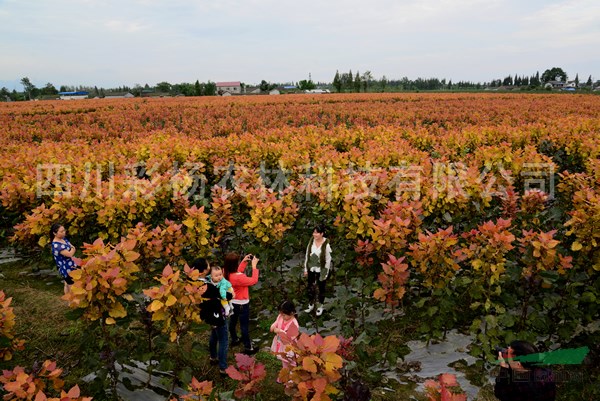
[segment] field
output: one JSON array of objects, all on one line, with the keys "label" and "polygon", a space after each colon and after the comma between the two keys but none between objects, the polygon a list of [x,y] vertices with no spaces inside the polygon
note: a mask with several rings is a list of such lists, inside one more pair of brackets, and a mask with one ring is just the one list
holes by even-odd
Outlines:
[{"label": "field", "polygon": [[[197,315],[198,288],[191,288],[186,263],[201,255],[219,264],[226,252],[250,252],[260,257],[260,286],[252,290],[252,335],[262,347],[270,345],[269,327],[282,300],[291,298],[301,310],[306,304],[300,263],[315,223],[325,223],[333,249],[334,273],[329,280],[325,315],[298,314],[304,333],[326,336],[330,348],[299,344],[312,350],[284,394],[283,386],[273,383],[281,365],[265,350],[255,359],[266,365],[268,379],[247,388],[263,385],[260,395],[242,394],[248,399],[270,400],[300,398],[303,382],[323,383],[323,399],[361,399],[350,395],[360,384],[371,389],[372,399],[428,398],[411,384],[384,381],[386,374],[409,375],[404,362],[407,340],[443,341],[450,331],[472,336],[467,352],[478,361],[463,369],[474,384],[483,388],[478,400],[492,399],[486,378],[494,374],[495,347],[519,338],[534,342],[542,350],[591,348],[583,365],[552,367],[579,378],[559,383],[558,400],[598,400],[600,317],[600,97],[590,95],[522,94],[368,94],[222,98],[136,99],[0,103],[0,228],[4,242],[17,249],[25,260],[1,266],[0,288],[13,302],[3,301],[0,317],[2,368],[12,370],[18,363],[34,376],[46,358],[64,367],[65,391],[78,383],[82,394],[105,400],[115,386],[116,364],[158,361],[157,370],[170,372],[167,388],[187,387],[193,377],[214,382],[215,394],[233,390],[238,382],[220,379],[208,362],[206,347],[208,328]],[[62,286],[56,277],[47,284],[20,273],[54,266],[48,247],[50,225],[63,222],[84,266],[70,292],[61,300]],[[95,381],[86,384],[79,379],[92,372],[99,373]],[[312,365],[308,360],[316,356],[336,362]]]}]

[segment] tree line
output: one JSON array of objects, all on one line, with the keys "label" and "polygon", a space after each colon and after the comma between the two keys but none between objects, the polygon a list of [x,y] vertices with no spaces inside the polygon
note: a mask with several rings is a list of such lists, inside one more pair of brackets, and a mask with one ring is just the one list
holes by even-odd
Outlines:
[{"label": "tree line", "polygon": [[9,101],[30,100],[50,97],[57,97],[60,92],[69,92],[84,91],[89,93],[89,97],[96,97],[101,98],[113,94],[117,94],[130,93],[137,97],[143,96],[146,94],[153,94],[173,96],[179,95],[188,96],[214,96],[218,95],[216,83],[210,81],[204,82],[186,83],[172,84],[165,81],[158,83],[152,87],[146,83],[144,86],[137,84],[132,87],[125,85],[106,89],[101,87],[80,85],[76,86],[66,85],[61,85],[58,89],[50,82],[41,88],[36,87],[28,77],[23,77],[20,82],[23,87],[23,92],[9,91],[6,87],[0,88],[0,101]]},{"label": "tree line", "polygon": [[[370,71],[353,73],[350,69],[348,73],[337,70],[333,79],[332,86],[338,93],[351,92],[357,93],[362,92],[369,92],[435,90],[479,90],[487,88],[510,87],[517,87],[532,90],[539,89],[549,82],[555,80],[567,82],[568,76],[561,67],[554,67],[544,71],[541,77],[539,71],[529,76],[509,75],[503,79],[494,79],[488,82],[457,81],[435,78],[419,78],[412,80],[407,77],[399,79],[389,79],[384,75],[379,79],[375,79]],[[600,86],[600,80],[594,83],[591,74],[585,83],[580,83],[578,73],[574,80],[576,88],[585,87],[591,89],[596,86]]]},{"label": "tree line", "polygon": [[[546,70],[540,75],[539,71],[531,75],[509,75],[505,77],[487,82],[457,81],[435,78],[418,78],[410,80],[407,76],[400,79],[388,79],[384,74],[380,79],[375,79],[371,71],[366,71],[362,74],[358,71],[341,72],[337,70],[331,83],[314,83],[311,79],[298,81],[294,87],[301,91],[314,89],[318,87],[325,88],[332,88],[339,93],[380,92],[455,90],[481,90],[487,88],[494,88],[507,87],[533,90],[541,88],[550,81],[558,80],[564,82],[569,78],[561,67],[554,67]],[[108,89],[81,85],[77,86],[62,85],[58,90],[50,81],[43,87],[37,88],[27,76],[20,80],[24,92],[10,91],[5,87],[0,89],[0,101],[11,101],[41,99],[57,97],[59,92],[87,91],[90,97],[102,98],[110,94],[123,93],[130,93],[136,97],[157,95],[174,96],[215,96],[220,94],[215,83],[210,81],[205,82],[185,83],[172,84],[166,81],[160,82],[152,87],[147,84],[143,86],[137,84],[132,87],[126,85]],[[600,85],[600,81],[593,81],[591,74],[585,83],[579,82],[579,76],[577,73],[574,80],[575,87],[591,89]],[[262,80],[258,87],[263,94],[281,85]],[[242,84],[242,89],[248,85]]]}]

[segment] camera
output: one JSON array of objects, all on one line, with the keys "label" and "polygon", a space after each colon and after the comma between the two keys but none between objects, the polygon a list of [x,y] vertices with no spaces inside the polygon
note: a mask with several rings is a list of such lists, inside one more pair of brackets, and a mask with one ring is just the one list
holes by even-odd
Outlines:
[{"label": "camera", "polygon": [[497,353],[501,353],[502,357],[504,358],[508,358],[508,349],[504,347],[499,346],[495,346],[494,349],[495,352]]}]

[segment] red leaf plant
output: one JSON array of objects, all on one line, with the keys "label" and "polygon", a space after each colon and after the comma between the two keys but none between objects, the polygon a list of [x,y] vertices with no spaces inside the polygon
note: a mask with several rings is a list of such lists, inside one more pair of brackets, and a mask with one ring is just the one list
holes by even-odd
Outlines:
[{"label": "red leaf plant", "polygon": [[447,373],[443,374],[440,374],[437,381],[433,380],[428,380],[425,382],[426,394],[430,401],[467,401],[467,396],[461,388],[456,379],[455,375]]},{"label": "red leaf plant", "polygon": [[238,386],[234,393],[234,397],[241,399],[255,395],[260,391],[260,385],[266,376],[265,365],[256,362],[255,358],[239,353],[238,352],[235,356],[237,367],[229,366],[226,371],[230,378],[239,382]]}]

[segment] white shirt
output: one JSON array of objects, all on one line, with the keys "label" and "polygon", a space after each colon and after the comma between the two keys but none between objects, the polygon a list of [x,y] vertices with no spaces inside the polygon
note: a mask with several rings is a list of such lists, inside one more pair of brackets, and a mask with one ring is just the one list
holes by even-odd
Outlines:
[{"label": "white shirt", "polygon": [[[323,242],[318,248],[313,240],[310,252],[311,253],[306,255],[305,264],[305,269],[309,268],[306,265],[311,254],[313,254],[320,257],[322,249]],[[331,265],[331,253],[332,251],[329,243],[327,243],[325,259],[325,266],[326,270],[329,270]],[[321,269],[319,264],[319,266],[310,266],[310,271],[320,273]]]}]

